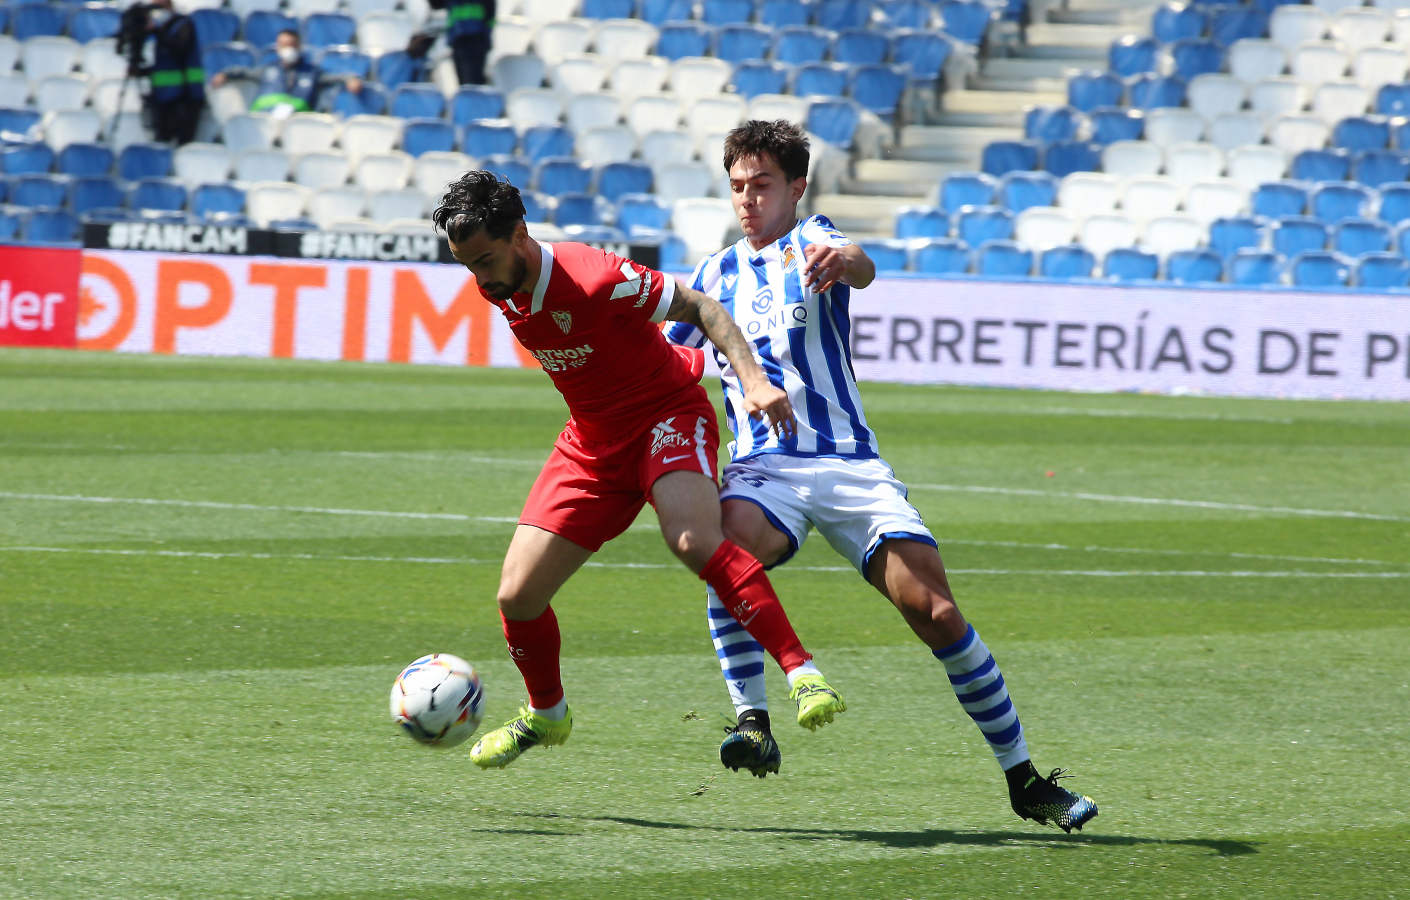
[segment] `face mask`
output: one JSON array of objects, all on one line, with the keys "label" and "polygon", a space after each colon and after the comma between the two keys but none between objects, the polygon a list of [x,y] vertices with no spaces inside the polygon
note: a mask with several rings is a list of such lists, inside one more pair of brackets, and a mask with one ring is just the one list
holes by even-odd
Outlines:
[{"label": "face mask", "polygon": [[298,62],[300,58],[300,51],[296,48],[286,46],[277,49],[277,56],[281,63],[286,66],[292,66]]},{"label": "face mask", "polygon": [[154,9],[149,14],[149,21],[152,26],[160,27],[169,21],[172,15],[171,11],[166,9]]}]

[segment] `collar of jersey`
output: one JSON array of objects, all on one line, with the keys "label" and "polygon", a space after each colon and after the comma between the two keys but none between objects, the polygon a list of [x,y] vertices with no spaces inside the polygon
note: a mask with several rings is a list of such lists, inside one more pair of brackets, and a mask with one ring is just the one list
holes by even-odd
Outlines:
[{"label": "collar of jersey", "polygon": [[517,292],[505,303],[515,314],[525,317],[530,316],[541,311],[548,286],[551,279],[554,258],[550,243],[540,240],[541,260],[540,273],[531,296],[529,311],[523,312],[514,299],[521,293]]}]

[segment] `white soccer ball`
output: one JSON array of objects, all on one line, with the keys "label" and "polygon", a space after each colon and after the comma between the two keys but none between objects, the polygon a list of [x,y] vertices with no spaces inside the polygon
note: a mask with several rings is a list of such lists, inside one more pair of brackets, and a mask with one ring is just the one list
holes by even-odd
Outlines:
[{"label": "white soccer ball", "polygon": [[394,721],[419,743],[441,747],[455,746],[467,740],[477,729],[482,717],[484,696],[481,680],[473,666],[462,658],[446,653],[435,653],[421,657],[404,668],[395,680],[390,697],[390,711]]}]

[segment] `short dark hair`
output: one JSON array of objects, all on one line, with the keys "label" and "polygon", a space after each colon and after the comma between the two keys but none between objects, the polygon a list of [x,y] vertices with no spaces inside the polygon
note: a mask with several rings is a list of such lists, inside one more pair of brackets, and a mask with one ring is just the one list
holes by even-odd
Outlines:
[{"label": "short dark hair", "polygon": [[301,46],[302,42],[300,33],[295,29],[289,28],[285,28],[278,31],[276,37],[286,34],[291,34]]},{"label": "short dark hair", "polygon": [[727,173],[737,160],[744,157],[770,157],[779,165],[787,179],[791,181],[807,175],[810,156],[808,139],[803,130],[793,123],[781,119],[776,121],[750,120],[728,132],[725,139],[723,161]]},{"label": "short dark hair", "polygon": [[525,216],[525,209],[519,190],[509,182],[501,180],[490,171],[472,170],[450,184],[432,216],[435,226],[456,242],[462,241],[482,229],[493,239],[508,238]]}]

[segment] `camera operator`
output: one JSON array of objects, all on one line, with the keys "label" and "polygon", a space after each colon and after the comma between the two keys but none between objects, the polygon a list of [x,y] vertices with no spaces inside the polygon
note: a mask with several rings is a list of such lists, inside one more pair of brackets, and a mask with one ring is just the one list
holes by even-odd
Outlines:
[{"label": "camera operator", "polygon": [[485,62],[491,46],[491,37],[496,11],[496,0],[428,0],[432,9],[446,9],[445,38],[450,47],[459,82],[463,85],[486,83]]},{"label": "camera operator", "polygon": [[[145,104],[156,141],[184,144],[192,141],[205,103],[204,74],[193,22],[189,16],[174,14],[171,0],[152,0],[152,2],[135,4],[125,12],[120,29],[120,44],[128,59],[128,77],[147,76],[151,85]],[[148,39],[153,40],[153,61],[151,67],[142,64],[143,46]]]},{"label": "camera operator", "polygon": [[303,54],[299,33],[286,29],[278,33],[275,44],[276,60],[256,72],[240,67],[233,67],[217,73],[211,79],[211,86],[220,87],[232,78],[258,79],[258,86],[250,108],[254,111],[267,111],[277,116],[316,110],[319,93],[326,85],[340,83],[352,93],[361,93],[363,81],[355,76],[324,73]]}]

